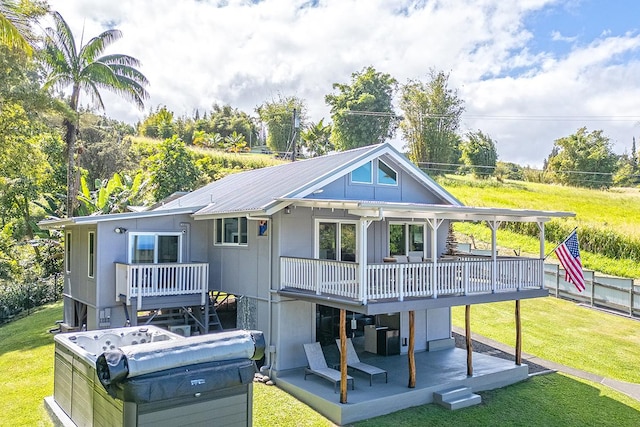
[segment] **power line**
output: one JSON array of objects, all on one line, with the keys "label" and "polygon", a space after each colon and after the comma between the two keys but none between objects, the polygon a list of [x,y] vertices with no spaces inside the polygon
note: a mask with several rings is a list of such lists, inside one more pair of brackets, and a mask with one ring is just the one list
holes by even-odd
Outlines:
[{"label": "power line", "polygon": [[[488,120],[521,121],[574,121],[578,122],[583,121],[599,121],[603,122],[620,121],[640,122],[640,116],[636,115],[525,115],[508,115],[476,114],[462,114],[461,119],[484,119]],[[373,111],[347,110],[343,112],[350,115],[365,116],[387,117],[404,119],[403,115],[396,114],[395,112]],[[433,114],[427,113],[422,115],[425,119],[446,119],[455,118],[455,115],[447,114]]]}]

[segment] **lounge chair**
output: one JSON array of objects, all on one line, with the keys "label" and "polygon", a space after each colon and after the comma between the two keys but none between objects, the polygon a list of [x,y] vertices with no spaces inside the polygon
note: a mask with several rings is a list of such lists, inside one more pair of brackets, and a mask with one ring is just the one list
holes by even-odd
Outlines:
[{"label": "lounge chair", "polygon": [[[350,338],[347,338],[346,346],[347,354],[347,366],[354,369],[370,375],[370,387],[372,384],[372,379],[374,375],[383,374],[385,375],[385,382],[388,382],[388,378],[387,371],[372,365],[361,362],[353,346],[353,344]],[[341,351],[340,344],[340,340],[336,338],[336,342],[339,350]]]},{"label": "lounge chair", "polygon": [[[322,348],[319,342],[313,342],[315,343],[303,344],[308,364],[308,368],[305,368],[305,381],[308,374],[313,374],[328,380],[334,383],[334,394],[336,391],[336,386],[341,380],[341,372],[335,369],[328,367],[326,360],[322,351]],[[354,388],[354,380],[351,376],[347,375],[347,387],[350,380],[351,381],[352,391]]]}]

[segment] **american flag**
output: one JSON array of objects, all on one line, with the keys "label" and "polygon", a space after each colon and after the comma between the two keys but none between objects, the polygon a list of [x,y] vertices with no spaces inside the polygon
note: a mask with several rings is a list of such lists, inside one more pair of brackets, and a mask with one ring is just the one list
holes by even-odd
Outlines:
[{"label": "american flag", "polygon": [[580,255],[576,229],[565,239],[565,241],[556,248],[555,253],[566,272],[565,280],[575,285],[579,292],[585,291],[585,282]]}]

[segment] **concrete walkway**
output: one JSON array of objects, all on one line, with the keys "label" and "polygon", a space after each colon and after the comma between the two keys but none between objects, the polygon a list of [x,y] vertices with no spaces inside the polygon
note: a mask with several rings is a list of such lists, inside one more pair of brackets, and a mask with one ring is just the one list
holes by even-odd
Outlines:
[{"label": "concrete walkway", "polygon": [[[544,367],[550,370],[557,371],[594,382],[599,383],[625,394],[634,399],[640,401],[640,384],[625,382],[603,377],[599,375],[591,373],[539,358],[533,355],[527,354],[523,352],[522,355],[523,362],[530,362]],[[509,346],[480,335],[472,333],[472,339],[476,341],[504,352],[512,355],[515,354],[515,349]],[[453,326],[453,332],[464,335],[465,329]]]}]

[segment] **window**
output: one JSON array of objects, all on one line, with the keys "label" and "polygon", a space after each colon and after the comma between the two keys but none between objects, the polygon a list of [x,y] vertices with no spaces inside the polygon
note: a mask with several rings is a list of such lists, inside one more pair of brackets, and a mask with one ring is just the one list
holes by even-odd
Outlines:
[{"label": "window", "polygon": [[347,261],[352,262],[356,262],[356,228],[356,223],[320,221],[317,224],[317,247],[318,251],[317,258],[321,259]]},{"label": "window", "polygon": [[71,232],[67,232],[65,238],[65,268],[67,273],[71,273],[71,250],[72,238],[72,234]]},{"label": "window", "polygon": [[378,169],[377,180],[378,184],[387,185],[397,185],[397,172],[381,160],[378,160]]},{"label": "window", "polygon": [[373,183],[372,176],[372,162],[368,162],[351,172],[351,181],[354,183],[366,183],[370,184]]},{"label": "window", "polygon": [[215,220],[215,244],[220,245],[247,245],[247,217],[234,217],[232,218],[219,218]]},{"label": "window", "polygon": [[88,234],[88,278],[94,278],[95,260],[95,232],[91,230]]},{"label": "window", "polygon": [[136,264],[145,263],[175,263],[180,262],[181,233],[131,233],[129,242],[130,262]]},{"label": "window", "polygon": [[421,256],[424,252],[424,224],[390,224],[389,229],[389,247],[391,256],[398,255],[409,255],[416,254]]}]

